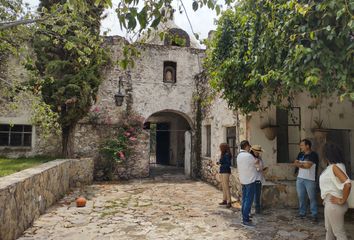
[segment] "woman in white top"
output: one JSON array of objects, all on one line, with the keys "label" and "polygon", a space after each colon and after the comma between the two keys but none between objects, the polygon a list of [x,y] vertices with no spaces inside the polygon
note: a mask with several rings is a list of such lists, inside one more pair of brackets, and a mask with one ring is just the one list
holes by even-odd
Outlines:
[{"label": "woman in white top", "polygon": [[321,174],[319,182],[320,182],[321,198],[324,199],[325,210],[324,208],[326,235],[326,240],[347,240],[347,238],[344,227],[344,215],[348,208],[347,199],[349,195],[351,186],[350,180],[346,173],[343,154],[339,146],[333,143],[326,143],[324,147],[324,157],[328,163],[328,167]]}]

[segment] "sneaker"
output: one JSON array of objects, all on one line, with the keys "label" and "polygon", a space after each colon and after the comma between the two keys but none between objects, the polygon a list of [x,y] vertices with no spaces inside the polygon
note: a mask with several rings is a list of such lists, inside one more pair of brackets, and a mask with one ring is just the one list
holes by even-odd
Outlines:
[{"label": "sneaker", "polygon": [[227,205],[227,201],[223,200],[225,201],[220,202],[219,205]]},{"label": "sneaker", "polygon": [[247,221],[243,221],[242,224],[243,226],[248,227],[255,227],[255,226],[251,221],[245,222]]},{"label": "sneaker", "polygon": [[226,208],[231,208],[232,207],[231,203],[227,203],[226,206]]},{"label": "sneaker", "polygon": [[303,219],[307,216],[300,214],[299,214],[294,217],[297,219]]}]

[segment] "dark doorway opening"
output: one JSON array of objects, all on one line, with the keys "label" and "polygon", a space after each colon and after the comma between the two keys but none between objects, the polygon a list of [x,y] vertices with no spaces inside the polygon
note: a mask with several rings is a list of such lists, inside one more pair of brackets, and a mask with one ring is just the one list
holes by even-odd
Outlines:
[{"label": "dark doorway opening", "polygon": [[156,126],[156,163],[159,164],[165,165],[169,165],[170,159],[170,124],[168,123],[157,123]]},{"label": "dark doorway opening", "polygon": [[342,148],[344,156],[345,162],[345,166],[348,174],[351,179],[352,175],[351,161],[350,142],[350,130],[342,130],[332,129],[328,132],[327,137],[327,139],[326,140],[337,144]]}]

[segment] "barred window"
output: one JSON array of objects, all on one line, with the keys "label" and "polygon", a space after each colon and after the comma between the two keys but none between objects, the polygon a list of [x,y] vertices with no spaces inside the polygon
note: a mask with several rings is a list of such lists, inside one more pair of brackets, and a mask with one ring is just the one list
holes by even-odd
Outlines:
[{"label": "barred window", "polygon": [[299,144],[301,137],[301,111],[300,107],[293,107],[293,108],[286,110],[278,108],[277,107],[276,112],[277,124],[279,127],[277,134],[277,163],[290,163],[296,158],[299,151]]},{"label": "barred window", "polygon": [[32,143],[32,126],[30,125],[16,125],[4,124],[0,124],[0,146],[22,146],[31,147]]}]

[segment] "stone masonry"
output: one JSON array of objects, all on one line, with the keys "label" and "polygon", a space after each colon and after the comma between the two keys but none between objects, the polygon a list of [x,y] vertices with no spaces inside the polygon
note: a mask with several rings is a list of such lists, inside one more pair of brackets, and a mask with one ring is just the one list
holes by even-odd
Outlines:
[{"label": "stone masonry", "polygon": [[[128,240],[217,240],[317,240],[325,238],[325,230],[322,209],[319,224],[311,224],[308,219],[301,220],[293,218],[297,213],[296,209],[287,208],[274,211],[269,209],[264,211],[263,215],[254,215],[253,220],[257,226],[252,229],[241,226],[241,216],[238,202],[234,204],[234,208],[230,209],[218,205],[223,193],[210,185],[200,181],[192,181],[187,179],[182,175],[166,174],[152,178],[105,184],[101,183],[88,186],[82,189],[77,189],[66,196],[37,220],[33,223],[33,227],[29,228],[18,240],[70,240],[77,239],[94,240],[98,239],[107,240],[111,239]],[[77,195],[84,195],[88,200],[86,208],[76,208],[74,200]],[[348,216],[345,227],[350,240],[354,234],[353,219]]]},{"label": "stone masonry", "polygon": [[[95,165],[94,178],[97,180],[108,180],[107,175],[108,161],[99,153],[100,145],[106,141],[106,140],[115,138],[117,133],[118,125],[108,124],[103,124],[97,125],[80,123],[76,126],[75,135],[75,155],[79,157],[85,157],[89,156],[94,159]],[[149,133],[143,130],[137,137],[137,141],[134,146],[134,152],[125,162],[118,164],[116,168],[113,171],[113,179],[126,179],[144,177],[149,176]]]},{"label": "stone masonry", "polygon": [[0,240],[11,240],[20,236],[40,215],[44,213],[46,209],[55,203],[67,193],[71,187],[78,187],[92,183],[93,177],[93,159],[67,159],[65,160],[57,160],[49,162],[33,168],[27,169],[17,173],[4,177],[0,178]]}]

